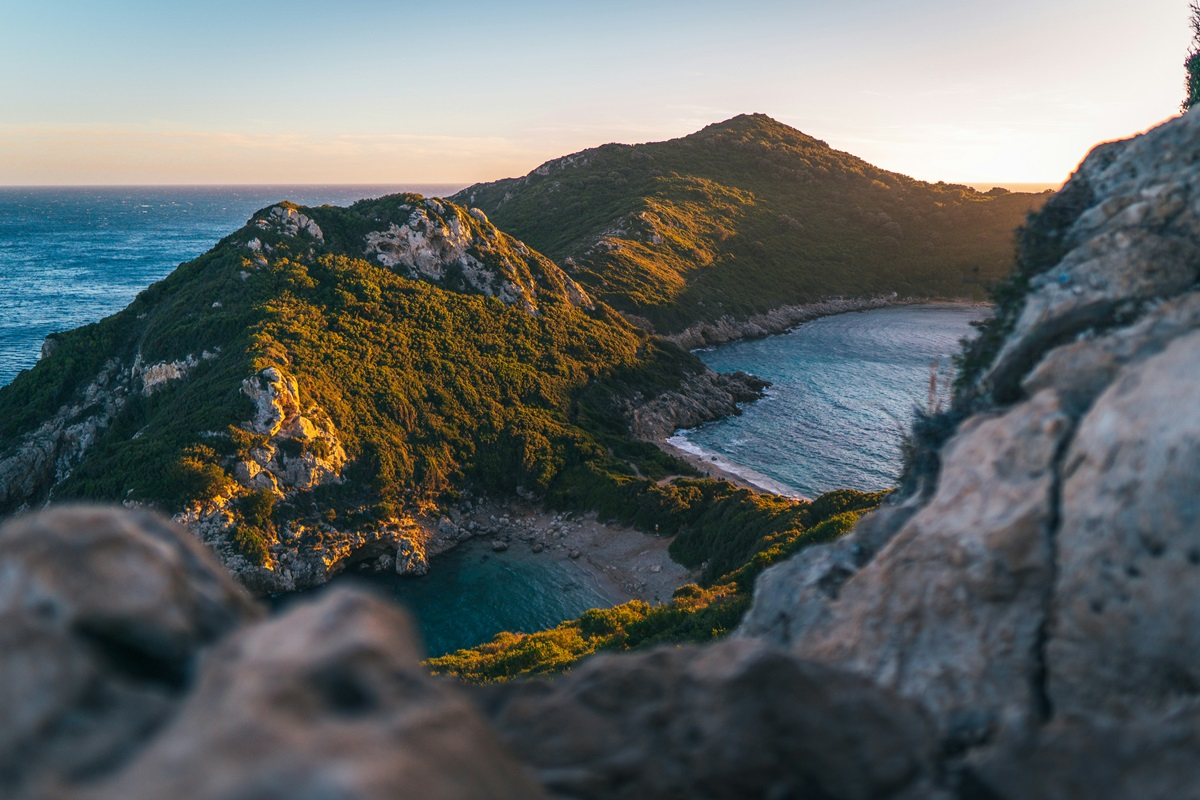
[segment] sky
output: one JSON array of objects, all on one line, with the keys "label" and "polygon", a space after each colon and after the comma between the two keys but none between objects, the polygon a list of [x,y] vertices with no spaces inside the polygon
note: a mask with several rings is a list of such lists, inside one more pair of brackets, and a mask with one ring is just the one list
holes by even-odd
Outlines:
[{"label": "sky", "polygon": [[415,183],[470,183],[524,174],[549,159],[610,141],[633,143],[674,138],[741,113],[762,112],[883,168],[930,181],[1001,184],[1062,182],[1094,144],[1138,133],[1178,113],[1190,36],[1187,0],[723,0],[429,0],[295,0],[267,3],[219,0],[0,0],[0,185]]}]

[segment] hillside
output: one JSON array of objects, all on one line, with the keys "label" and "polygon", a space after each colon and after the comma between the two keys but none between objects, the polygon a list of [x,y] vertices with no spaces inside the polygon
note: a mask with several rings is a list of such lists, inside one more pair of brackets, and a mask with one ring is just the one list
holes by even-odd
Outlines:
[{"label": "hillside", "polygon": [[611,477],[663,474],[667,459],[654,448],[623,437],[622,404],[707,375],[700,362],[669,344],[654,341],[590,297],[552,262],[491,225],[482,213],[414,195],[398,195],[342,208],[279,205],[262,211],[209,252],[142,292],[126,310],[95,324],[49,338],[42,361],[0,391],[0,514],[55,500],[92,499],[151,506],[169,512],[212,546],[244,583],[262,592],[313,586],[356,560],[421,573],[429,556],[469,533],[437,527],[437,506],[475,492],[545,494],[556,480],[588,493]]},{"label": "hillside", "polygon": [[836,296],[865,297],[881,294],[983,299],[988,286],[1010,273],[1014,249],[1013,231],[1047,196],[993,191],[982,193],[962,185],[926,183],[884,170],[762,115],[742,115],[676,140],[638,145],[609,144],[548,162],[524,177],[471,186],[451,199],[484,210],[497,225],[554,259],[594,297],[649,322],[658,333],[673,333],[699,322],[759,314],[783,305],[815,302]]}]

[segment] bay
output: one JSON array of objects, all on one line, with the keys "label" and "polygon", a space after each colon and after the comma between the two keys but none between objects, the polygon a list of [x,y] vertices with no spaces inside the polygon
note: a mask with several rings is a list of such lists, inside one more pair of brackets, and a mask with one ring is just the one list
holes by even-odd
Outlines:
[{"label": "bay", "polygon": [[[901,446],[917,409],[947,404],[954,373],[953,356],[961,349],[961,340],[974,334],[971,322],[987,317],[988,308],[947,305],[899,306],[816,319],[785,334],[736,342],[696,353],[713,369],[724,372],[743,370],[773,382],[763,399],[745,405],[742,414],[675,434],[670,443],[700,456],[765,488],[786,495],[811,498],[832,489],[847,488],[869,491],[893,488],[901,467]],[[931,375],[935,381],[932,399]]]}]

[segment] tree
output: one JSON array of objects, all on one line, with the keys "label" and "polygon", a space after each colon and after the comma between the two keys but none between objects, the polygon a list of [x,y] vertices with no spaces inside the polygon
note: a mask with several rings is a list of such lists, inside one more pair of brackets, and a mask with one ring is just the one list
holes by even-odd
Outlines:
[{"label": "tree", "polygon": [[1181,107],[1181,111],[1187,111],[1194,105],[1200,102],[1200,2],[1193,1],[1189,3],[1190,15],[1190,23],[1193,35],[1192,43],[1184,63],[1186,74],[1186,95]]}]

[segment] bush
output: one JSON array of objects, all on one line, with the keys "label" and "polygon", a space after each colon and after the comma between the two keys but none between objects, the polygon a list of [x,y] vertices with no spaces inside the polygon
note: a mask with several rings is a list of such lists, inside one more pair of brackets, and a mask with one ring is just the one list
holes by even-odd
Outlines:
[{"label": "bush", "polygon": [[269,550],[266,540],[258,531],[246,526],[238,526],[233,531],[231,540],[236,551],[247,559],[252,564],[260,566],[266,565],[269,558]]}]

